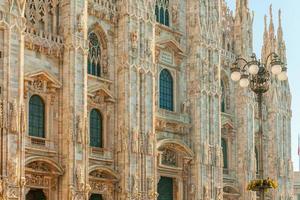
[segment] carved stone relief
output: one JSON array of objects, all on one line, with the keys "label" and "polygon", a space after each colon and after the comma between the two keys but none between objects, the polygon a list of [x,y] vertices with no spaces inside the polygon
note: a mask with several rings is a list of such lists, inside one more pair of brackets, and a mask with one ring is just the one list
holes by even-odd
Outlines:
[{"label": "carved stone relief", "polygon": [[164,165],[173,166],[173,167],[177,166],[177,162],[178,158],[177,157],[177,153],[175,151],[168,149],[164,149],[163,153],[162,154],[161,163]]}]

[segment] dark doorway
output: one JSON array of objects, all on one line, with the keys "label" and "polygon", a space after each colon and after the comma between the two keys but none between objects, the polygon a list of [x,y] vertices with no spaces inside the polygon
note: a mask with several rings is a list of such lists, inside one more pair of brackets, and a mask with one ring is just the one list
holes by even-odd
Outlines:
[{"label": "dark doorway", "polygon": [[161,177],[159,182],[158,185],[158,191],[159,197],[158,195],[158,200],[173,200],[173,178],[165,177]]},{"label": "dark doorway", "polygon": [[26,198],[26,200],[46,200],[46,197],[43,191],[41,190],[43,189],[29,189],[31,190],[27,193]]},{"label": "dark doorway", "polygon": [[90,200],[103,200],[102,195],[100,194],[92,194],[89,199]]}]

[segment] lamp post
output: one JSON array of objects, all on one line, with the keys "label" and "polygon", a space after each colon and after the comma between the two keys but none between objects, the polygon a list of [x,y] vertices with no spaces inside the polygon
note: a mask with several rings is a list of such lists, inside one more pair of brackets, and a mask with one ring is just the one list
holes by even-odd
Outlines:
[{"label": "lamp post", "polygon": [[[259,154],[260,158],[259,167],[259,171],[260,179],[265,181],[261,185],[252,190],[260,192],[260,199],[264,200],[264,193],[266,188],[270,188],[269,184],[265,184],[266,179],[264,179],[263,152],[263,140],[262,107],[262,100],[263,94],[268,91],[271,83],[271,73],[277,76],[278,80],[282,81],[287,80],[287,69],[280,59],[278,55],[274,52],[269,54],[264,62],[257,60],[256,55],[252,54],[250,62],[239,56],[234,63],[231,69],[231,79],[236,82],[239,81],[239,85],[244,88],[249,86],[252,91],[256,94],[257,98],[259,119],[259,141],[260,149]],[[271,72],[267,69],[268,65],[271,69]]]}]

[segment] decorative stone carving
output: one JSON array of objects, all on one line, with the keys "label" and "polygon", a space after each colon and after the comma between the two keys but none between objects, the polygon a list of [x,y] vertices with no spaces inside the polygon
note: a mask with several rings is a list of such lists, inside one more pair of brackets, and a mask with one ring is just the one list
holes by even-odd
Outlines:
[{"label": "decorative stone carving", "polygon": [[10,104],[10,116],[9,114],[10,120],[10,131],[13,133],[17,133],[18,131],[19,124],[18,121],[18,108],[17,101],[16,99],[11,103]]},{"label": "decorative stone carving", "polygon": [[108,73],[108,67],[109,69],[108,62],[108,50],[106,49],[102,49],[101,56],[101,66],[103,70],[103,73],[106,74]]},{"label": "decorative stone carving", "polygon": [[161,157],[162,161],[161,160],[162,164],[170,166],[177,166],[177,156],[176,152],[173,151],[169,149],[165,149],[162,154],[162,159]]},{"label": "decorative stone carving", "polygon": [[132,144],[132,152],[137,153],[138,153],[139,149],[139,133],[138,129],[133,129],[132,134],[133,134],[132,137],[131,146]]},{"label": "decorative stone carving", "polygon": [[35,171],[44,172],[49,172],[51,171],[47,164],[44,162],[40,162],[36,161],[38,162],[33,162],[27,165],[27,168],[29,168]]},{"label": "decorative stone carving", "polygon": [[7,165],[8,173],[8,180],[11,182],[15,183],[17,180],[16,181],[17,177],[17,162],[16,158],[10,158],[7,163],[8,167]]},{"label": "decorative stone carving", "polygon": [[40,186],[48,188],[50,185],[50,181],[49,179],[44,177],[44,176],[36,174],[26,174],[26,185],[29,186],[42,187]]}]

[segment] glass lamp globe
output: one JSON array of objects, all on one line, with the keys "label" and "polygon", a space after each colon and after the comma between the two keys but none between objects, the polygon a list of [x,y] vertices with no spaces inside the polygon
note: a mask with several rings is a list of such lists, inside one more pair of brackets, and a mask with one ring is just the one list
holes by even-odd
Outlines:
[{"label": "glass lamp globe", "polygon": [[282,72],[278,74],[278,78],[280,81],[284,81],[287,80],[288,76],[287,77],[287,72],[286,71],[282,71]]},{"label": "glass lamp globe", "polygon": [[244,88],[248,87],[250,82],[249,81],[247,77],[243,77],[240,81],[239,83],[242,88]]},{"label": "glass lamp globe", "polygon": [[234,81],[239,81],[241,77],[241,75],[239,71],[233,71],[231,75],[231,79]]},{"label": "glass lamp globe", "polygon": [[271,69],[272,73],[275,75],[277,75],[281,73],[282,69],[281,65],[277,63],[273,65]]},{"label": "glass lamp globe", "polygon": [[256,63],[252,63],[249,67],[248,69],[250,74],[255,75],[258,73],[259,69],[258,65]]}]

